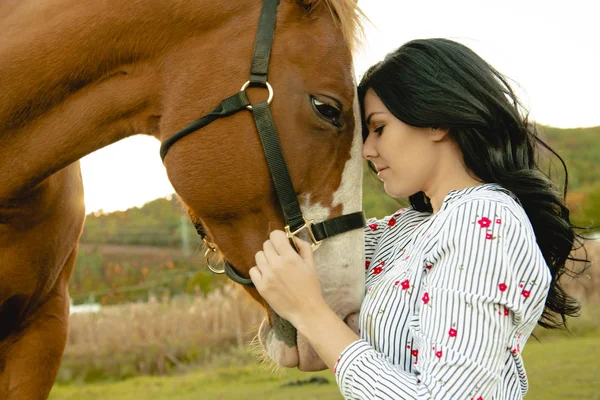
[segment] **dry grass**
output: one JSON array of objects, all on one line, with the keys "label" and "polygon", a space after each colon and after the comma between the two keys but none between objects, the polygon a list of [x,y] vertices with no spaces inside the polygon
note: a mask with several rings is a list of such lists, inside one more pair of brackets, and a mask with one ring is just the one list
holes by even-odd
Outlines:
[{"label": "dry grass", "polygon": [[94,380],[112,378],[121,378],[142,374],[163,374],[182,369],[188,364],[209,362],[217,355],[234,348],[238,348],[252,340],[263,317],[263,312],[256,303],[238,288],[228,285],[207,295],[188,298],[153,300],[149,302],[105,307],[98,313],[76,314],[71,316],[69,337],[59,380]]},{"label": "dry grass", "polygon": [[[575,297],[582,303],[584,307],[588,305],[600,305],[600,239],[595,240],[586,241],[585,248],[587,256],[582,248],[574,253],[575,258],[586,258],[592,262],[592,265],[584,271],[583,276],[576,278],[569,277],[565,274],[562,281],[566,291]],[[583,263],[577,263],[574,265],[568,265],[568,267],[576,272],[580,272],[583,267]]]}]

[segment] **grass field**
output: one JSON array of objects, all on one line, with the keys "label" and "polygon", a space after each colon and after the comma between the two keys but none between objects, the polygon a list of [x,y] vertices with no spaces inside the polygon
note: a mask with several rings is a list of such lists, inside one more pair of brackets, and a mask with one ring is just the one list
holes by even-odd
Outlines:
[{"label": "grass field", "polygon": [[[241,366],[211,369],[203,368],[180,376],[164,377],[139,377],[119,382],[77,385],[56,385],[50,396],[50,400],[120,400],[141,399],[164,400],[272,400],[276,399],[293,400],[328,400],[341,399],[331,373],[327,371],[307,374],[292,370],[273,373],[265,367],[253,366]],[[600,400],[600,334],[595,333],[585,337],[566,337],[547,338],[541,343],[531,339],[523,353],[529,377],[530,389],[526,400],[566,400],[570,399],[585,400]],[[328,380],[328,384],[281,387],[285,383],[308,379],[314,376],[322,377]]]}]

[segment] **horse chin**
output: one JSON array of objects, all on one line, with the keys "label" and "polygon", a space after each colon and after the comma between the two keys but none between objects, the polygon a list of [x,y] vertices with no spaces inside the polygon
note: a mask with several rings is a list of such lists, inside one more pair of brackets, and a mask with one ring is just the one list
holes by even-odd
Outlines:
[{"label": "horse chin", "polygon": [[[272,326],[265,317],[259,329],[259,339],[268,356],[276,363],[280,366],[288,368],[293,368],[297,367],[300,371],[309,372],[327,369],[326,365],[321,359],[304,335],[298,332],[292,327],[293,333],[286,328],[282,332]],[[353,331],[357,332],[358,328],[358,313],[353,313],[345,318],[345,322]],[[292,345],[290,340],[295,340],[295,345]],[[276,326],[282,326],[281,323],[275,323]],[[290,335],[296,335],[292,339]]]},{"label": "horse chin", "polygon": [[327,368],[326,364],[323,362],[307,339],[302,334],[298,333],[297,341],[298,345],[299,360],[298,369],[305,372],[319,371],[323,370]]},{"label": "horse chin", "polygon": [[[299,354],[297,344],[296,331],[290,332],[286,334],[282,334],[278,329],[273,327],[266,317],[261,324],[258,337],[260,342],[270,359],[280,366],[287,368],[293,368],[298,366],[299,362]],[[291,344],[290,340],[293,340],[295,344]],[[295,337],[290,337],[291,333]]]},{"label": "horse chin", "polygon": [[290,368],[297,368],[302,371],[319,371],[327,368],[323,362],[305,337],[294,329],[293,333],[294,337],[292,339],[294,344],[287,338],[283,338],[286,334],[281,334],[277,328],[273,328],[266,318],[261,325],[259,332],[259,339],[269,358],[281,367]]}]

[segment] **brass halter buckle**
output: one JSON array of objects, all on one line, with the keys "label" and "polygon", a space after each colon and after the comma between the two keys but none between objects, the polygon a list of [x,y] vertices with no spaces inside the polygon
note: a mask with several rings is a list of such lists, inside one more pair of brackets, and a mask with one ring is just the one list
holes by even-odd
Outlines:
[{"label": "brass halter buckle", "polygon": [[211,254],[217,253],[218,251],[214,244],[207,239],[208,238],[203,238],[203,242],[204,246],[208,249],[205,252],[205,259],[207,267],[214,273],[217,274],[223,274],[225,273],[225,269],[217,269],[212,263],[211,258]]},{"label": "brass halter buckle", "polygon": [[289,225],[285,226],[285,232],[290,242],[297,252],[299,252],[299,249],[296,244],[294,238],[302,230],[306,229],[310,238],[312,243],[311,246],[313,252],[317,250],[320,246],[322,241],[317,240],[314,235],[311,228],[315,224],[314,220],[308,220],[303,216],[304,224],[296,230],[292,232],[290,229]]}]

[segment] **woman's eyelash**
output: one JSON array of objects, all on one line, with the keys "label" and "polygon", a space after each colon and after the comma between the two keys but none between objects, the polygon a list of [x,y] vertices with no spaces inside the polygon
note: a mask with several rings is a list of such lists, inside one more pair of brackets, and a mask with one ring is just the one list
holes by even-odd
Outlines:
[{"label": "woman's eyelash", "polygon": [[383,124],[382,126],[380,126],[374,129],[374,132],[380,135],[382,134],[384,128]]}]

